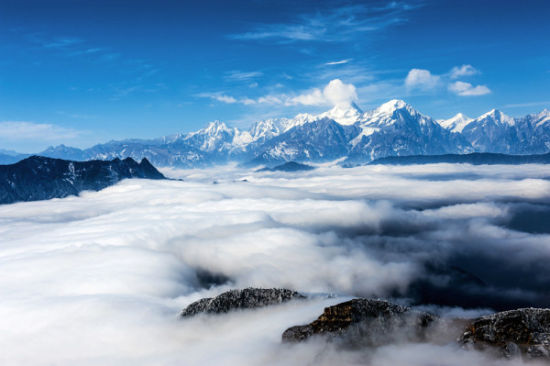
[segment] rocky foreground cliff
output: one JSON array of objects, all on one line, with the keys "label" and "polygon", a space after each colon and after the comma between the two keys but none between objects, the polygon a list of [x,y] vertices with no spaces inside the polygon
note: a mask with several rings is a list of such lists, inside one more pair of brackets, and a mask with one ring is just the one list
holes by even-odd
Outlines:
[{"label": "rocky foreground cliff", "polygon": [[[550,362],[550,309],[542,309],[528,308],[502,312],[473,319],[442,319],[437,315],[381,300],[357,298],[325,308],[322,314],[311,323],[293,326],[284,331],[281,336],[283,343],[293,343],[306,342],[312,339],[329,342],[338,347],[355,349],[376,347],[392,344],[415,343],[453,343],[457,346],[473,352],[483,351],[501,358],[521,358],[525,360],[534,359]],[[221,316],[232,311],[241,311],[282,304],[291,301],[307,301],[307,296],[288,289],[267,289],[249,288],[242,290],[234,290],[223,293],[216,297],[198,300],[184,309],[180,315],[182,319],[203,315],[212,315]]]}]

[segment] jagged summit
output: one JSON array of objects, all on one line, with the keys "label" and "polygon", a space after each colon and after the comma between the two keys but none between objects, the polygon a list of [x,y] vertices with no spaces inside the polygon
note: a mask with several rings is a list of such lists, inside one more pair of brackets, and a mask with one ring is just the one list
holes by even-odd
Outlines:
[{"label": "jagged summit", "polygon": [[396,110],[406,108],[411,106],[403,100],[395,99],[393,99],[379,106],[376,110],[380,112],[388,113],[392,113]]},{"label": "jagged summit", "polygon": [[333,120],[342,125],[352,125],[360,121],[363,114],[363,112],[354,102],[348,105],[344,104],[337,105],[330,110],[326,112],[319,115],[318,117],[323,118],[328,118]]},{"label": "jagged summit", "polygon": [[457,113],[457,114],[449,119],[445,120],[440,120],[438,121],[441,126],[445,128],[454,132],[462,132],[465,126],[469,124],[473,119],[469,117],[468,117],[462,113]]},{"label": "jagged summit", "polygon": [[475,120],[481,120],[490,119],[495,122],[498,123],[505,123],[509,125],[513,125],[515,124],[515,120],[511,117],[505,114],[499,110],[497,109],[493,109],[488,112],[482,115]]},{"label": "jagged summit", "polygon": [[210,122],[206,127],[198,131],[201,132],[205,132],[211,135],[213,135],[223,131],[228,132],[232,130],[223,122],[219,120],[215,120],[215,121]]}]

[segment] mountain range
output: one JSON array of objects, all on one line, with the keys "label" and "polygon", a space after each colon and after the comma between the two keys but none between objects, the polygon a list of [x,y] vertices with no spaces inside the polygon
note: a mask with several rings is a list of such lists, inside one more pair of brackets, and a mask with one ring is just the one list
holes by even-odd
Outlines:
[{"label": "mountain range", "polygon": [[[447,120],[436,120],[419,112],[402,100],[392,100],[371,111],[364,112],[355,104],[339,105],[327,112],[316,115],[304,113],[292,118],[281,118],[262,120],[244,130],[230,127],[219,121],[210,122],[205,128],[186,134],[179,134],[148,140],[131,139],[104,143],[83,150],[63,145],[48,148],[38,155],[71,160],[105,160],[130,157],[139,160],[146,158],[156,166],[195,167],[236,161],[240,163],[274,165],[288,161],[311,162],[321,162],[339,159],[346,164],[363,163],[390,156],[461,154],[480,152],[512,154],[542,154],[550,151],[550,110],[513,119],[496,109],[475,118],[470,118],[459,114]],[[0,151],[0,163],[12,163],[28,156],[11,152]]]},{"label": "mountain range", "polygon": [[98,191],[116,183],[123,179],[132,178],[166,179],[161,173],[144,158],[139,164],[131,158],[121,160],[117,158],[111,161],[103,161],[99,160],[80,162],[56,159],[40,156],[32,156],[10,165],[0,165],[0,204],[11,203],[21,201],[32,201],[66,197],[70,195],[78,195],[81,191],[88,190]]}]

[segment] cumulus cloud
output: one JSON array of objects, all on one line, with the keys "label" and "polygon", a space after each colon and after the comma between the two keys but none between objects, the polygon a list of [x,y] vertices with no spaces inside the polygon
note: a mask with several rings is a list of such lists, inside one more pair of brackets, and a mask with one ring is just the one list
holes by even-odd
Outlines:
[{"label": "cumulus cloud", "polygon": [[405,85],[408,89],[413,90],[429,91],[437,88],[442,85],[447,84],[448,91],[461,96],[479,96],[491,93],[491,90],[485,85],[479,85],[475,86],[470,83],[462,81],[451,81],[461,77],[474,75],[480,72],[471,65],[454,66],[449,73],[441,75],[435,75],[428,70],[424,69],[411,69],[408,74],[405,80]]},{"label": "cumulus cloud", "polygon": [[322,91],[319,89],[315,89],[310,92],[299,95],[294,97],[289,100],[289,104],[316,105],[331,105],[329,106],[349,105],[358,99],[355,86],[352,84],[347,84],[338,79],[332,79],[325,87]]},{"label": "cumulus cloud", "polygon": [[476,96],[485,95],[491,93],[491,90],[487,86],[483,85],[479,85],[475,86],[469,83],[461,81],[457,81],[449,85],[449,90],[454,93],[461,96]]},{"label": "cumulus cloud", "polygon": [[328,85],[323,89],[323,94],[327,100],[333,105],[348,105],[357,100],[358,99],[355,86],[351,84],[344,84],[340,79],[335,79],[330,81]]},{"label": "cumulus cloud", "polygon": [[[2,364],[114,365],[183,364],[242,365],[342,364],[352,363],[425,365],[433,355],[449,364],[499,364],[481,353],[461,351],[452,341],[437,344],[386,346],[376,350],[344,351],[318,341],[292,346],[281,344],[281,333],[287,327],[312,321],[327,306],[354,296],[397,297],[396,301],[410,301],[435,308],[443,316],[475,316],[480,308],[501,309],[522,306],[550,306],[548,287],[550,234],[544,220],[533,227],[536,218],[550,216],[550,168],[544,165],[502,166],[477,166],[440,164],[421,166],[372,166],[352,168],[322,167],[308,173],[262,173],[229,167],[201,170],[163,170],[184,181],[127,180],[99,192],[86,192],[78,197],[0,206],[0,291],[3,295],[0,311],[0,343]],[[238,286],[283,286],[309,293],[337,293],[337,299],[318,298],[304,302],[222,316],[206,316],[179,322],[177,314],[188,303]],[[221,280],[206,285],[199,274],[208,272]]]},{"label": "cumulus cloud", "polygon": [[432,74],[429,70],[421,69],[417,69],[415,68],[410,70],[405,80],[405,85],[409,88],[414,89],[429,90],[433,89],[438,86],[440,81],[440,77]]},{"label": "cumulus cloud", "polygon": [[479,73],[479,71],[473,67],[474,66],[467,64],[463,64],[465,65],[457,66],[453,67],[450,72],[450,78],[452,79],[456,79],[460,77],[474,75]]}]

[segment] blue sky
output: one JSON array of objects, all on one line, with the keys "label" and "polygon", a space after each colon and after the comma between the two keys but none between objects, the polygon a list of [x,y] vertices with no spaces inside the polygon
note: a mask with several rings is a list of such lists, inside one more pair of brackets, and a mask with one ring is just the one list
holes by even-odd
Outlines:
[{"label": "blue sky", "polygon": [[112,139],[153,137],[195,130],[216,119],[244,128],[257,120],[270,117],[292,116],[300,112],[318,112],[330,109],[332,100],[323,96],[322,89],[335,78],[355,87],[358,105],[366,110],[393,98],[404,99],[422,112],[437,118],[447,118],[459,112],[475,117],[495,107],[515,117],[550,107],[550,2],[543,0],[507,1],[307,1],[202,1],[36,0],[1,0],[0,8],[0,148],[34,152],[55,144],[85,147]]}]

